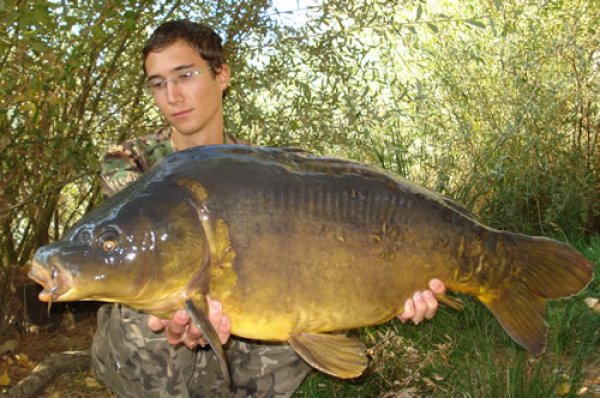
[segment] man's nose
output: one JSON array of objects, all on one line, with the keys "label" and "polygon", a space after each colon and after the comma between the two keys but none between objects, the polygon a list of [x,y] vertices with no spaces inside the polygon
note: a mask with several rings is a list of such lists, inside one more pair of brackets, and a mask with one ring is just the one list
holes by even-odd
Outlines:
[{"label": "man's nose", "polygon": [[166,86],[166,90],[167,100],[170,103],[175,103],[179,102],[182,98],[182,94],[180,84],[179,86],[178,82],[172,81],[168,81]]}]

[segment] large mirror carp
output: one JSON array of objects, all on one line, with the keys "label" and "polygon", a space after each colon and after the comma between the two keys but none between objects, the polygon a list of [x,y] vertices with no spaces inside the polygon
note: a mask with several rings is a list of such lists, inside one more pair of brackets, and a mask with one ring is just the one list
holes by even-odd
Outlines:
[{"label": "large mirror carp", "polygon": [[336,377],[351,378],[360,375],[368,364],[363,343],[335,332],[384,323],[397,316],[415,291],[425,289],[432,278],[440,278],[450,290],[476,296],[496,317],[509,336],[535,355],[545,350],[547,327],[544,317],[546,300],[570,296],[584,289],[593,277],[592,264],[573,248],[557,241],[496,230],[479,223],[470,212],[449,198],[371,166],[345,160],[318,157],[283,149],[223,145],[194,148],[169,155],[138,180],[80,220],[62,240],[38,249],[28,275],[44,287],[39,299],[47,302],[82,300],[117,302],[165,318],[184,306],[203,331],[221,361],[224,374],[228,378],[226,362],[220,342],[207,319],[205,295],[221,301],[232,322],[232,334],[246,338],[289,343],[311,366]]}]

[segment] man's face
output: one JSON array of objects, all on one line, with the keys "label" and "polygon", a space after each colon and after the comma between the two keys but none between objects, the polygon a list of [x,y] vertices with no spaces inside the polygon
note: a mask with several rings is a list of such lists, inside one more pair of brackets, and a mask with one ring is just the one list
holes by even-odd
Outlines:
[{"label": "man's face", "polygon": [[222,142],[222,128],[223,118],[222,93],[229,83],[229,70],[227,65],[223,65],[221,72],[215,76],[208,68],[208,63],[186,42],[179,40],[165,48],[149,53],[145,61],[145,68],[148,80],[153,79],[168,79],[187,71],[202,69],[201,73],[188,81],[181,81],[176,84],[172,81],[168,82],[166,89],[154,93],[154,100],[167,121],[171,124],[183,135],[188,136],[196,134],[207,135],[201,137],[205,144],[217,144]]}]

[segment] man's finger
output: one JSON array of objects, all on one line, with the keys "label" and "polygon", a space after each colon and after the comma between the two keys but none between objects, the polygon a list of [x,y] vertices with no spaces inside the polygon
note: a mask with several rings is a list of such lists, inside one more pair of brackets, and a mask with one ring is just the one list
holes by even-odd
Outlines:
[{"label": "man's finger", "polygon": [[221,302],[216,300],[212,300],[209,295],[207,298],[209,305],[209,318],[222,344],[226,344],[229,339],[231,332],[231,320],[227,315],[223,313],[223,307]]},{"label": "man's finger", "polygon": [[435,279],[430,280],[429,285],[430,290],[435,294],[441,294],[445,293],[445,286],[441,280],[433,278]]},{"label": "man's finger", "polygon": [[425,307],[424,318],[427,319],[432,319],[436,313],[438,308],[438,302],[431,291],[427,290],[427,291],[423,292],[422,297],[423,298],[425,303]]},{"label": "man's finger", "polygon": [[171,344],[177,344],[181,342],[186,333],[188,327],[189,319],[189,315],[183,310],[178,310],[174,315],[165,330],[167,341]]},{"label": "man's finger", "polygon": [[222,308],[222,304],[218,301],[210,301],[209,304],[209,320],[210,322],[217,331],[219,330],[222,320],[223,316]]},{"label": "man's finger", "polygon": [[410,319],[417,325],[423,320],[426,310],[426,304],[423,298],[422,293],[418,291],[413,295],[414,311],[414,316]]},{"label": "man's finger", "polygon": [[217,332],[218,332],[219,338],[222,344],[226,344],[230,336],[231,332],[231,321],[229,317],[227,315],[223,314],[220,326]]},{"label": "man's finger", "polygon": [[148,320],[148,325],[149,329],[155,332],[159,332],[163,330],[168,324],[169,321],[161,319],[153,315],[149,315]]},{"label": "man's finger", "polygon": [[414,304],[412,299],[408,299],[405,303],[405,305],[403,311],[399,316],[398,318],[404,323],[413,317],[415,313]]}]

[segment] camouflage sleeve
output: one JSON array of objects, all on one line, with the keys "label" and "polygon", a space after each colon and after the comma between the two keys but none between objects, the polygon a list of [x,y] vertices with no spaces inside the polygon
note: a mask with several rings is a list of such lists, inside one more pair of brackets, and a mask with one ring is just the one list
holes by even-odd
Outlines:
[{"label": "camouflage sleeve", "polygon": [[140,138],[130,140],[110,148],[102,157],[100,175],[102,190],[105,195],[109,196],[113,195],[134,181],[160,159],[174,151],[170,139],[170,127],[162,128],[151,134]]},{"label": "camouflage sleeve", "polygon": [[[163,127],[151,134],[138,138],[126,141],[110,148],[103,156],[101,163],[101,181],[102,191],[106,196],[111,196],[118,192],[130,184],[138,178],[156,162],[174,151],[172,143],[170,139],[171,133],[171,127]],[[226,143],[245,145],[252,145],[250,142],[238,139],[228,133],[225,137]]]}]

